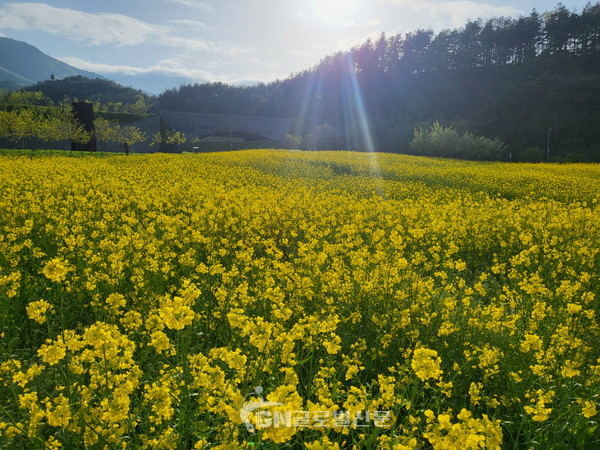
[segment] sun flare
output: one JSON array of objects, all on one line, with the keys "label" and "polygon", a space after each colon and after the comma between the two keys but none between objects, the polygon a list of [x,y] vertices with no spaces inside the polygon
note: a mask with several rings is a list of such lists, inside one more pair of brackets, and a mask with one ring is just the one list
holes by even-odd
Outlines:
[{"label": "sun flare", "polygon": [[316,16],[320,19],[326,22],[338,24],[352,19],[358,8],[362,0],[314,0],[312,4]]}]

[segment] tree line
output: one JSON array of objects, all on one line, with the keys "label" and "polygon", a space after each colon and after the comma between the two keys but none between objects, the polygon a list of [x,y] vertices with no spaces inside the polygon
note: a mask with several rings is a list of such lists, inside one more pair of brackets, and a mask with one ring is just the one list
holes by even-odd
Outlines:
[{"label": "tree line", "polygon": [[59,80],[53,79],[40,82],[22,89],[18,92],[10,92],[0,99],[0,103],[13,103],[19,100],[19,96],[36,95],[40,96],[37,104],[43,104],[47,106],[55,106],[80,100],[93,102],[95,111],[103,111],[119,113],[140,114],[146,114],[152,105],[154,98],[137,89],[122,86],[110,80],[97,78],[91,79],[81,76],[71,76]]},{"label": "tree line", "polygon": [[[34,106],[28,106],[13,110],[0,110],[0,142],[4,142],[4,147],[17,147],[23,149],[34,149],[38,148],[68,150],[73,142],[78,149],[82,149],[91,139],[95,139],[101,151],[122,151],[126,153],[133,152],[136,145],[143,142],[148,141],[150,146],[162,151],[178,151],[188,140],[183,132],[162,126],[160,130],[149,137],[136,126],[123,124],[116,120],[110,120],[97,115],[93,122],[93,130],[89,131],[77,120],[71,105],[56,107]],[[188,143],[198,145],[198,139],[193,139]],[[38,93],[32,93],[29,99],[39,97]]]},{"label": "tree line", "polygon": [[[503,17],[486,20],[471,20],[459,29],[439,31],[419,30],[402,35],[386,36],[364,42],[349,51],[328,56],[312,68],[273,83],[250,86],[232,86],[221,83],[186,85],[163,92],[152,107],[156,110],[178,110],[195,112],[304,118],[304,129],[290,130],[291,139],[320,136],[319,147],[334,148],[365,148],[365,129],[376,150],[410,152],[415,129],[430,127],[436,122],[464,133],[478,134],[500,139],[508,144],[502,158],[543,159],[548,148],[553,159],[600,160],[600,45],[600,3],[589,3],[580,11],[570,10],[560,3],[551,11],[514,18]],[[320,132],[318,127],[331,127],[327,133]]]},{"label": "tree line", "polygon": [[[88,131],[76,120],[72,110],[72,101],[78,101],[77,95],[97,91],[99,85],[114,88],[113,83],[106,80],[91,80],[79,76],[39,83],[43,87],[47,83],[65,86],[84,85],[86,79],[93,87],[80,92],[76,90],[68,93],[60,88],[55,94],[55,99],[48,96],[48,90],[36,91],[29,88],[18,91],[6,92],[0,96],[0,141],[4,141],[4,146],[14,146],[22,148],[33,148],[40,147],[66,150],[73,142],[76,148],[81,149],[92,139],[96,139],[102,151],[123,151],[127,153],[134,150],[135,145],[145,141],[148,137],[135,126],[128,123],[132,120],[146,117],[151,98],[134,97],[126,98],[108,96],[104,98],[108,103],[102,103],[98,97],[91,102],[96,116],[93,133]],[[126,104],[120,103],[119,98],[134,103]],[[124,88],[128,92],[138,92],[130,88]]]},{"label": "tree line", "polygon": [[122,125],[117,122],[98,117],[94,121],[94,132],[86,131],[84,127],[76,118],[71,107],[31,107],[8,111],[0,111],[0,140],[10,144],[3,147],[11,146],[26,149],[34,149],[39,148],[68,150],[73,142],[78,148],[83,148],[92,138],[98,141],[103,151],[107,150],[107,144],[112,143],[111,149],[118,151],[121,145],[126,153],[134,151],[135,145],[146,140],[146,135],[133,125]]}]

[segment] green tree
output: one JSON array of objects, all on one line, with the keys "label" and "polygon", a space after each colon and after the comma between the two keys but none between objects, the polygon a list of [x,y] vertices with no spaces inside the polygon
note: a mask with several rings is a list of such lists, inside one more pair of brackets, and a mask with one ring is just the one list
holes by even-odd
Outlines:
[{"label": "green tree", "polygon": [[12,115],[10,127],[10,139],[13,141],[21,141],[23,150],[25,147],[26,140],[35,137],[37,134],[37,118],[32,109],[22,109],[17,113],[13,113]]},{"label": "green tree", "polygon": [[77,144],[84,144],[89,142],[90,137],[88,133],[75,117],[70,105],[67,107],[55,109],[53,123],[56,127],[56,132],[55,139],[66,143],[69,141],[75,142]]},{"label": "green tree", "polygon": [[167,144],[175,146],[177,152],[179,150],[179,146],[186,143],[187,141],[185,134],[182,132],[169,129],[165,129],[156,132],[151,138],[150,146],[159,145],[162,151],[163,147],[162,144]]},{"label": "green tree", "polygon": [[163,126],[160,127],[162,128],[151,136],[150,146],[153,147],[158,144],[158,149],[157,151],[161,152],[165,152],[170,151],[170,146],[168,146],[168,139],[170,131]]},{"label": "green tree", "polygon": [[409,147],[418,155],[472,159],[491,160],[502,159],[505,155],[507,147],[505,143],[498,139],[491,139],[468,132],[461,134],[453,127],[445,127],[436,121],[429,129],[420,128],[415,130],[413,139]]},{"label": "green tree", "polygon": [[163,134],[160,132],[162,131],[157,131],[156,133],[152,135],[150,145],[149,143],[150,146],[159,145],[159,146],[164,143],[164,141]]},{"label": "green tree", "polygon": [[125,151],[128,156],[131,150],[133,153],[135,144],[142,142],[146,140],[146,135],[140,129],[136,127],[131,125],[126,126],[122,127],[120,135],[121,140],[125,143]]},{"label": "green tree", "polygon": [[141,95],[133,104],[124,105],[123,109],[127,112],[135,114],[146,114],[151,106],[149,102]]},{"label": "green tree", "polygon": [[284,142],[285,147],[291,149],[300,149],[302,146],[302,138],[299,136],[294,135],[290,134],[286,134]]},{"label": "green tree", "polygon": [[89,132],[85,130],[83,126],[78,123],[71,129],[71,140],[76,144],[79,149],[81,149],[89,142],[91,137]]},{"label": "green tree", "polygon": [[27,91],[13,91],[8,93],[0,98],[0,104],[15,106],[53,106],[52,100],[44,95],[42,92],[36,91],[31,92]]},{"label": "green tree", "polygon": [[12,118],[12,113],[4,111],[0,111],[0,139],[5,139],[10,137],[10,130]]},{"label": "green tree", "polygon": [[181,144],[185,144],[186,140],[186,136],[183,132],[170,130],[167,133],[165,142],[169,144],[175,145],[176,151],[179,151],[179,147]]},{"label": "green tree", "polygon": [[41,140],[47,143],[54,142],[58,140],[56,137],[57,135],[57,123],[54,119],[54,115],[51,111],[44,114],[40,114],[38,118],[37,137]]},{"label": "green tree", "polygon": [[99,117],[94,120],[94,127],[96,139],[99,141],[103,152],[106,150],[106,143],[110,141],[114,141],[115,142],[119,140],[119,124],[114,121],[110,121],[101,117]]}]

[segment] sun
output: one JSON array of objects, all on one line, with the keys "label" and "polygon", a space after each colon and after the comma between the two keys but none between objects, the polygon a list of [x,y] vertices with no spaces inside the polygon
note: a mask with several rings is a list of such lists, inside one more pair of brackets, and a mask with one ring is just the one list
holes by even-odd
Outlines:
[{"label": "sun", "polygon": [[333,24],[341,24],[353,19],[362,0],[311,0],[312,5],[311,5],[315,15],[321,20],[326,23]]},{"label": "sun", "polygon": [[334,17],[341,14],[345,14],[348,2],[345,0],[322,0],[317,3],[317,10],[318,14],[326,18]]}]

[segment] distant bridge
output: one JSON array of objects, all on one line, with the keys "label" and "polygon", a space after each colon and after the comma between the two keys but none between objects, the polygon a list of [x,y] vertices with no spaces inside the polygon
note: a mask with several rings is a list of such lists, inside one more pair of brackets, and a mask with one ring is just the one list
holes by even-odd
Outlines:
[{"label": "distant bridge", "polygon": [[293,119],[269,117],[193,113],[170,111],[160,111],[160,118],[168,128],[184,132],[188,138],[200,137],[200,138],[223,133],[246,133],[261,136],[282,143],[287,134],[297,134],[301,127],[301,121]]}]

